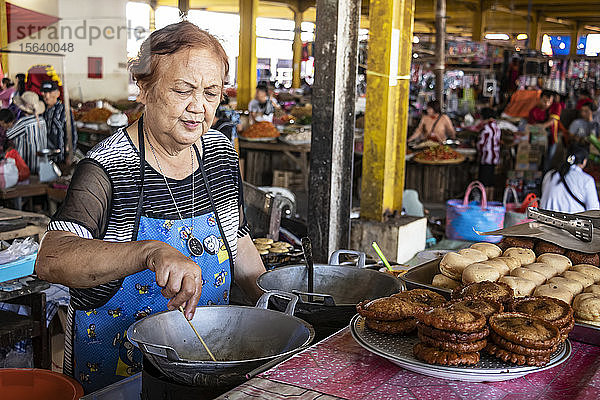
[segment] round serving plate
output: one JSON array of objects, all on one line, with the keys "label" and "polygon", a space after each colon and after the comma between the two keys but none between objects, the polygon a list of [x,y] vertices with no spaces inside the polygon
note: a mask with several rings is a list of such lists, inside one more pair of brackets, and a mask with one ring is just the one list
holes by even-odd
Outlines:
[{"label": "round serving plate", "polygon": [[267,137],[249,138],[242,135],[238,135],[239,139],[244,141],[251,142],[270,142],[277,141],[278,137]]},{"label": "round serving plate", "polygon": [[441,160],[425,160],[421,159],[418,157],[414,157],[413,160],[414,161],[421,164],[432,165],[450,165],[459,164],[465,161],[466,159],[465,155],[459,154],[460,157],[454,158],[455,159]]},{"label": "round serving plate", "polygon": [[525,366],[519,366],[504,362],[488,354],[484,351],[480,352],[481,357],[479,363],[473,366],[446,366],[426,364],[413,356],[413,346],[419,341],[416,334],[405,336],[382,334],[366,328],[364,317],[355,314],[350,323],[350,331],[357,343],[367,350],[382,357],[387,359],[397,365],[414,372],[437,378],[470,382],[484,382],[503,381],[518,378],[533,373],[556,367],[568,359],[571,353],[571,346],[568,340],[561,344],[546,366],[541,367]]}]

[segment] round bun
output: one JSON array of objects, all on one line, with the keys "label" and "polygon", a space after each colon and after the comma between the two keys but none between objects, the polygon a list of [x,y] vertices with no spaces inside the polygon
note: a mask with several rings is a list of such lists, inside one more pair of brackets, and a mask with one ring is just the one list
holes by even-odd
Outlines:
[{"label": "round bun", "polygon": [[448,289],[452,290],[461,284],[460,283],[460,282],[452,279],[442,274],[436,274],[433,278],[432,282],[432,286],[433,286],[437,288]]},{"label": "round bun", "polygon": [[524,237],[512,237],[504,237],[498,245],[498,246],[504,250],[512,247],[519,248],[533,249],[535,246],[535,241],[532,239]]},{"label": "round bun", "polygon": [[525,265],[523,268],[529,269],[539,273],[545,277],[547,279],[557,275],[557,273],[555,269],[549,265],[548,265],[544,263],[532,263],[534,264]]},{"label": "round bun", "polygon": [[582,283],[578,281],[566,278],[561,276],[556,276],[558,277],[553,277],[548,280],[548,284],[549,283],[561,284],[565,286],[570,290],[573,295],[576,295],[582,292],[584,288]]},{"label": "round bun", "polygon": [[592,265],[583,264],[579,264],[574,266],[570,268],[570,270],[579,272],[589,277],[594,280],[595,284],[596,283],[600,282],[600,268],[596,267]]},{"label": "round bun", "polygon": [[563,284],[557,283],[549,283],[540,286],[536,288],[534,292],[534,296],[545,296],[559,299],[567,303],[567,304],[571,304],[573,299],[573,295],[571,291]]},{"label": "round bun", "polygon": [[499,279],[499,282],[505,283],[513,289],[515,297],[522,297],[531,295],[534,291],[536,287],[535,282],[524,278],[512,276],[504,276]]},{"label": "round bun", "polygon": [[587,264],[595,266],[600,267],[600,256],[596,253],[592,254],[584,253],[570,250],[565,253],[565,256],[569,258],[572,261],[573,265],[582,264]]},{"label": "round bun", "polygon": [[590,321],[600,321],[600,295],[592,293],[583,293],[576,296],[573,303],[573,307],[575,315],[575,318]]},{"label": "round bun", "polygon": [[488,256],[483,252],[475,249],[463,249],[458,252],[459,254],[471,259],[475,263],[484,261],[488,260]]},{"label": "round bun", "polygon": [[591,278],[587,276],[582,273],[575,271],[566,271],[566,272],[562,274],[562,276],[568,279],[575,280],[581,283],[584,287],[585,288],[594,284],[594,280]]},{"label": "round bun", "polygon": [[541,255],[547,253],[551,253],[563,255],[567,251],[562,247],[549,242],[543,241],[538,241],[535,246],[534,251],[537,255]]},{"label": "round bun", "polygon": [[520,260],[514,257],[506,257],[502,256],[495,259],[495,260],[499,260],[505,262],[511,272],[514,269],[522,266]]},{"label": "round bun", "polygon": [[595,284],[585,288],[584,292],[587,293],[591,293],[600,294],[600,285],[596,284]]},{"label": "round bun", "polygon": [[570,259],[562,255],[556,254],[546,253],[548,254],[543,254],[538,257],[537,262],[542,263],[549,265],[555,269],[557,274],[561,274],[568,270],[573,265]]},{"label": "round bun", "polygon": [[474,263],[474,260],[457,253],[452,252],[445,254],[441,261],[439,266],[440,272],[450,278],[458,281],[462,279],[462,273],[465,268],[469,265]]},{"label": "round bun", "polygon": [[537,286],[544,284],[546,281],[546,277],[543,275],[535,271],[521,267],[511,270],[511,276],[519,277],[533,281]]},{"label": "round bun", "polygon": [[484,262],[484,264],[491,266],[497,269],[500,275],[503,276],[509,274],[510,270],[510,269],[505,261],[497,258],[495,259],[491,259]]},{"label": "round bun", "polygon": [[490,243],[483,242],[481,243],[476,243],[469,247],[473,249],[483,252],[490,259],[492,259],[498,257],[502,254],[502,249],[494,244]]},{"label": "round bun", "polygon": [[536,259],[535,253],[530,249],[521,248],[517,248],[513,247],[508,249],[504,252],[503,256],[508,257],[513,257],[518,259],[521,263],[521,265],[526,265],[534,263]]},{"label": "round bun", "polygon": [[500,278],[500,274],[496,268],[492,266],[488,265],[484,263],[476,263],[472,264],[465,268],[462,275],[462,282],[466,284],[477,282],[488,281],[496,281]]}]

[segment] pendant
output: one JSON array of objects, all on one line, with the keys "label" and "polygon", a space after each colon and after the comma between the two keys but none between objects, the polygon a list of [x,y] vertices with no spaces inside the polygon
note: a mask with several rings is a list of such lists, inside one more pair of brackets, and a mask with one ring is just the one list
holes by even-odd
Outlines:
[{"label": "pendant", "polygon": [[191,234],[187,242],[187,246],[189,251],[191,255],[198,257],[202,255],[204,251],[203,245],[202,245],[201,241],[192,235]]}]

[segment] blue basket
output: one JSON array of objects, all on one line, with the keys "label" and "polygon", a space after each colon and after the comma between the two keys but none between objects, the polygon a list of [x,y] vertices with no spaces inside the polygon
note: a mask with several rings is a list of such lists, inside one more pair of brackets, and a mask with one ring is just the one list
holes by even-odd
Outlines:
[{"label": "blue basket", "polygon": [[12,262],[0,265],[0,282],[3,282],[24,277],[32,274],[34,271],[35,262],[37,257],[37,253],[27,256]]}]

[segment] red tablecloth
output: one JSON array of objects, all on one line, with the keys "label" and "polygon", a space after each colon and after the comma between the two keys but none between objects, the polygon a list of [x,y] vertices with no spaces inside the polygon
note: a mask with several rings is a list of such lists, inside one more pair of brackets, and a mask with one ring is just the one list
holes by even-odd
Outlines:
[{"label": "red tablecloth", "polygon": [[365,350],[354,341],[347,328],[226,394],[221,398],[230,400],[251,398],[270,399],[317,399],[321,400],[336,399],[412,399],[425,400],[442,399],[446,400],[463,399],[474,400],[501,399],[505,400],[554,399],[600,399],[600,347],[572,341],[573,352],[569,360],[561,365],[549,370],[532,374],[525,377],[508,381],[491,383],[470,383],[432,378],[405,370]]}]

